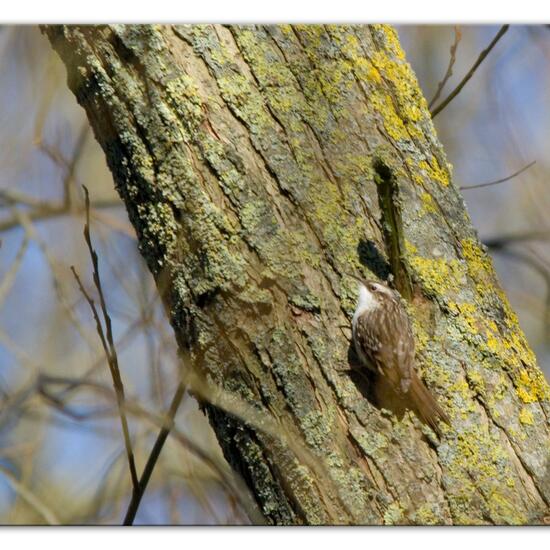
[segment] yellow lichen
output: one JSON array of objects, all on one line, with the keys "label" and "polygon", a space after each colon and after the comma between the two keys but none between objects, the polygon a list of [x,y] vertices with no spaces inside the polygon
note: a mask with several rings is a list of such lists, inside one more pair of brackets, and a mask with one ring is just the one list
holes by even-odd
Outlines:
[{"label": "yellow lichen", "polygon": [[383,94],[375,93],[371,98],[371,102],[376,112],[382,117],[385,130],[394,141],[407,140],[411,138],[404,124],[402,119],[396,112],[391,96],[388,94]]},{"label": "yellow lichen", "polygon": [[456,314],[458,318],[456,322],[460,324],[462,331],[475,335],[479,335],[481,327],[481,322],[478,316],[478,307],[473,303],[466,302],[460,303],[449,301],[447,305],[448,305],[450,311]]},{"label": "yellow lichen", "polygon": [[497,384],[494,389],[493,395],[496,400],[501,400],[507,394],[510,385],[508,380],[504,374],[501,374]]},{"label": "yellow lichen", "polygon": [[383,29],[386,42],[392,52],[398,59],[405,60],[405,54],[400,44],[397,32],[393,26],[389,25],[374,25],[375,28]]},{"label": "yellow lichen", "polygon": [[529,425],[533,425],[534,424],[534,420],[533,415],[526,407],[523,407],[520,412],[519,415],[519,421],[523,424]]},{"label": "yellow lichen", "polygon": [[422,203],[423,207],[423,210],[427,213],[437,213],[437,208],[435,203],[431,194],[429,193],[424,192],[421,196]]},{"label": "yellow lichen", "polygon": [[486,333],[487,337],[485,342],[490,352],[496,355],[498,354],[501,349],[501,341],[492,332],[488,331]]},{"label": "yellow lichen", "polygon": [[476,411],[476,407],[473,399],[472,398],[472,393],[469,385],[465,378],[458,378],[453,384],[449,386],[448,391],[460,397],[463,404],[463,406],[457,409],[460,415],[463,419],[467,419],[468,415]]},{"label": "yellow lichen", "polygon": [[407,253],[407,261],[418,276],[427,290],[436,295],[443,296],[451,291],[456,292],[460,286],[464,273],[463,267],[457,259],[447,260],[444,258],[429,258],[423,257],[416,253],[416,247],[406,240],[405,246]]},{"label": "yellow lichen", "polygon": [[475,239],[464,239],[461,241],[462,253],[467,263],[468,272],[470,276],[476,284],[478,292],[483,296],[486,286],[489,281],[493,282],[495,278],[495,272],[490,258]]},{"label": "yellow lichen", "polygon": [[525,520],[514,505],[514,494],[508,490],[514,486],[514,473],[507,460],[508,454],[501,444],[497,435],[491,435],[481,426],[475,425],[458,434],[455,447],[456,451],[451,462],[447,465],[449,479],[454,481],[460,489],[450,494],[449,499],[455,522],[472,524],[477,521],[466,511],[471,509],[471,500],[479,498],[476,487],[471,482],[468,471],[475,463],[476,473],[476,486],[484,487],[483,494],[493,521],[514,524],[521,523]]},{"label": "yellow lichen", "polygon": [[[425,100],[420,92],[416,78],[410,66],[406,61],[394,30],[390,26],[372,27],[385,40],[385,47],[370,53],[367,57],[357,36],[344,27],[332,25],[328,27],[333,41],[337,43],[348,61],[356,80],[367,85],[373,83],[368,93],[369,101],[382,119],[385,129],[393,140],[423,139],[423,130],[419,122],[429,120],[429,112]],[[391,89],[391,94],[380,90],[380,84],[384,80]]]},{"label": "yellow lichen", "polygon": [[524,403],[533,403],[545,399],[549,399],[550,394],[549,387],[541,371],[537,369],[526,369],[524,368],[520,370],[518,378],[516,381],[517,385],[517,394]]},{"label": "yellow lichen", "polygon": [[441,517],[434,511],[434,504],[424,504],[418,508],[414,515],[414,520],[416,524],[423,525],[436,525],[442,523]]},{"label": "yellow lichen", "polygon": [[424,160],[418,161],[418,166],[425,176],[432,181],[436,182],[443,186],[448,186],[450,181],[448,172],[444,169],[440,167],[438,161],[432,156],[431,164]]},{"label": "yellow lichen", "polygon": [[480,395],[484,396],[486,392],[485,381],[479,372],[470,370],[467,375],[470,385],[474,391]]},{"label": "yellow lichen", "polygon": [[[488,351],[499,358],[503,363],[519,369],[523,365],[536,366],[536,359],[533,352],[529,347],[525,337],[519,326],[517,316],[512,309],[505,294],[498,286],[491,259],[475,239],[465,239],[461,241],[463,255],[466,261],[468,275],[474,282],[478,295],[483,299],[487,298],[493,301],[497,299],[504,314],[503,319],[504,329],[500,331],[494,320],[487,321],[484,333],[486,337],[485,342]],[[522,399],[527,399],[529,394],[531,399],[538,399],[520,385],[518,393]]]},{"label": "yellow lichen", "polygon": [[[426,117],[427,110],[423,109],[422,101],[422,97],[418,92],[418,87],[409,65],[405,62],[401,60],[397,61],[389,56],[387,52],[379,51],[372,54],[372,62],[377,71],[381,74],[385,76],[387,81],[390,82],[393,89],[393,100],[391,96],[389,103],[386,99],[387,112],[382,113],[386,122],[388,116],[393,119],[393,116],[399,118],[406,127],[406,137],[409,139],[413,138],[421,139],[423,135],[422,128],[417,124]],[[395,105],[398,108],[396,113]]]}]

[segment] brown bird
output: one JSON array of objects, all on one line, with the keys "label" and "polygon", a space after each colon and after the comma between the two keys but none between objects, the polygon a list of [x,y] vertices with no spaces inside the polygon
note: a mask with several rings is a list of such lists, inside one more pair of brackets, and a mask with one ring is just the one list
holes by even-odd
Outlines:
[{"label": "brown bird", "polygon": [[403,397],[419,415],[421,419],[441,435],[437,420],[442,420],[450,425],[449,418],[436,401],[434,397],[416,373],[415,364],[415,344],[410,321],[398,292],[381,283],[373,281],[361,281],[359,285],[359,296],[357,308],[353,317],[352,325],[353,343],[361,365],[374,371],[386,381],[394,392]]}]

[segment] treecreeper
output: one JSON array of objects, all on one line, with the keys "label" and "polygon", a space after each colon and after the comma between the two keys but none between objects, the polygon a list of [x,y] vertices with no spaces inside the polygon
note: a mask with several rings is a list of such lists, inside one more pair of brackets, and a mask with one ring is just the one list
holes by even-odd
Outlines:
[{"label": "treecreeper", "polygon": [[439,420],[450,425],[450,420],[417,373],[415,362],[415,342],[410,320],[407,312],[397,291],[380,282],[366,280],[359,282],[359,291],[358,304],[352,320],[352,334],[353,342],[361,367],[372,370],[387,383],[396,394],[404,399],[417,413],[422,421],[429,425],[435,432],[441,435]]}]

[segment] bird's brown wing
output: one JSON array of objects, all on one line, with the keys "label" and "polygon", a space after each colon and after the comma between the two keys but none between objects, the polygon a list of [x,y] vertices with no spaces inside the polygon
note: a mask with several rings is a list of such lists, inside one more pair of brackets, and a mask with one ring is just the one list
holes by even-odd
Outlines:
[{"label": "bird's brown wing", "polygon": [[388,300],[384,307],[379,307],[374,310],[359,317],[357,321],[356,334],[359,356],[363,355],[379,373],[389,380],[391,384],[396,390],[407,393],[410,387],[414,366],[414,339],[407,314],[402,305],[396,300]]}]

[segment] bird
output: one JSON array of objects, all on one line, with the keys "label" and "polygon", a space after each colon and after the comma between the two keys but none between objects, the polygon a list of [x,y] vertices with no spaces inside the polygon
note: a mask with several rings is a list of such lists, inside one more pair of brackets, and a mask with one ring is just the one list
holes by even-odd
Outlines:
[{"label": "bird", "polygon": [[385,284],[377,281],[360,279],[358,301],[352,321],[352,334],[353,344],[361,366],[375,372],[385,380],[396,394],[405,400],[405,403],[417,413],[422,421],[430,426],[441,437],[440,420],[450,425],[450,420],[433,395],[417,374],[415,360],[415,342],[410,320],[399,293]]}]

